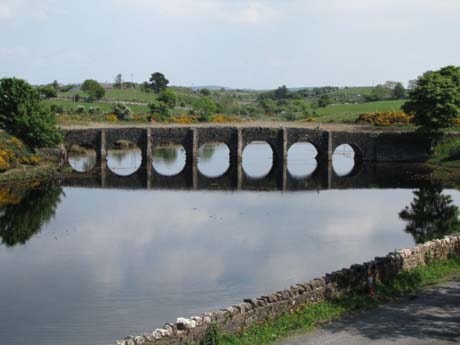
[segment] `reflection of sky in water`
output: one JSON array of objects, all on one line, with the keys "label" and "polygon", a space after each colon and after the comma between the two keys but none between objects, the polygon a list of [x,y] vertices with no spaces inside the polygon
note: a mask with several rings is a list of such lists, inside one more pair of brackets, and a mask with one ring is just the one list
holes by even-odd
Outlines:
[{"label": "reflection of sky in water", "polygon": [[354,159],[355,154],[353,149],[350,145],[344,144],[346,145],[341,145],[334,150],[332,164],[335,173],[339,176],[345,176],[349,174],[353,169],[355,164]]},{"label": "reflection of sky in water", "polygon": [[78,172],[85,172],[89,171],[94,168],[94,167],[96,163],[96,153],[93,149],[92,151],[85,154],[70,154],[68,159],[69,163],[74,170]]},{"label": "reflection of sky in water", "polygon": [[[395,249],[414,244],[411,235],[404,233],[405,223],[398,218],[398,213],[413,200],[412,190],[331,190],[318,192],[229,192],[140,190],[134,191],[66,188],[53,220],[25,244],[9,248],[0,245],[0,333],[4,343],[22,345],[104,345],[130,334],[139,334],[161,326],[164,322],[237,303],[246,297],[257,297],[356,263],[366,261]],[[312,148],[302,144],[289,151],[288,168],[291,174],[306,175],[311,169]],[[271,148],[258,144],[245,153],[247,162],[252,164],[255,170],[246,165],[247,173],[262,174],[271,168]],[[185,160],[185,154],[179,147],[154,155],[154,167],[167,173],[173,171]],[[228,152],[216,146],[201,155],[200,170],[204,166],[217,173],[228,159]],[[140,164],[140,154],[130,150],[110,158],[112,169],[118,167],[125,172]],[[456,205],[460,200],[460,193],[451,190]]]},{"label": "reflection of sky in water", "polygon": [[285,193],[241,192],[195,192],[98,190],[65,188],[65,197],[57,210],[55,219],[25,245],[11,248],[0,247],[0,296],[0,333],[5,343],[54,345],[61,344],[106,344],[117,338],[150,330],[178,316],[187,316],[236,303],[247,297],[256,297],[355,263],[359,263],[401,247],[412,245],[411,236],[403,232],[404,223],[398,219],[398,212],[413,199],[412,190],[357,190]]},{"label": "reflection of sky in water", "polygon": [[317,157],[317,151],[313,145],[309,143],[296,143],[289,148],[288,155],[288,170],[290,174],[294,177],[299,178],[304,178],[312,174],[316,170],[317,166],[316,155]]},{"label": "reflection of sky in water", "polygon": [[[229,149],[224,143],[208,143],[200,146],[198,158],[198,168],[201,173],[209,177],[217,177],[223,175],[228,169],[230,165],[229,157],[230,153]],[[269,144],[262,142],[255,142],[246,146],[243,152],[243,168],[247,175],[254,178],[260,178],[265,176],[271,171],[273,154]],[[177,175],[183,170],[186,160],[186,153],[182,145],[164,145],[154,150],[152,163],[155,170],[162,175],[169,176]],[[288,170],[293,177],[304,178],[312,174],[317,166],[316,156],[318,151],[309,143],[298,143],[291,146],[288,153]],[[117,175],[126,176],[130,175],[138,170],[142,162],[142,155],[140,149],[130,149],[128,150],[109,150],[107,158],[109,169]],[[332,165],[336,174],[340,176],[345,176],[353,170],[354,164],[354,150],[348,145],[342,145],[334,152]],[[77,171],[90,171],[96,162],[95,152],[88,155],[73,155],[69,157],[70,164]]]},{"label": "reflection of sky in water", "polygon": [[122,176],[127,176],[132,174],[138,170],[141,165],[142,161],[142,154],[140,148],[135,149],[121,150],[112,149],[107,151],[107,165],[110,170],[116,174]]},{"label": "reflection of sky in water", "polygon": [[247,175],[253,178],[261,178],[269,174],[273,164],[273,153],[271,148],[269,144],[265,142],[253,142],[246,146],[243,152],[242,162],[242,166],[244,170]]},{"label": "reflection of sky in water", "polygon": [[203,145],[199,148],[198,159],[198,168],[201,173],[206,176],[211,177],[217,177],[223,175],[227,171],[230,166],[230,151],[227,145],[223,143],[208,143]]},{"label": "reflection of sky in water", "polygon": [[184,168],[186,163],[186,154],[185,150],[182,145],[165,145],[159,147],[154,150],[153,155],[153,167],[159,174],[167,176],[171,176],[179,174]]}]

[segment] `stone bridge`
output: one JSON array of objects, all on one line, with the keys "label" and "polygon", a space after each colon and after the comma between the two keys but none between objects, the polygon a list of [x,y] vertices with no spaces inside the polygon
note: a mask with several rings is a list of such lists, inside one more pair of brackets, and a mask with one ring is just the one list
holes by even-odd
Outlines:
[{"label": "stone bridge", "polygon": [[152,167],[152,154],[156,147],[167,144],[179,144],[184,147],[186,154],[186,164],[182,176],[188,176],[194,181],[198,180],[192,175],[198,173],[195,168],[198,155],[198,150],[201,145],[210,142],[219,142],[224,143],[228,146],[230,153],[230,168],[223,177],[233,176],[236,180],[244,178],[240,172],[243,150],[250,143],[256,141],[263,141],[269,144],[273,152],[273,167],[269,175],[278,174],[281,180],[286,180],[287,152],[292,145],[299,142],[307,142],[312,144],[318,152],[317,159],[318,163],[323,166],[332,161],[332,156],[335,149],[342,144],[348,144],[353,148],[356,162],[418,162],[426,160],[431,142],[416,132],[396,132],[330,131],[300,127],[266,127],[218,126],[196,127],[128,127],[93,129],[75,129],[65,131],[64,143],[67,150],[73,145],[78,145],[94,149],[96,153],[96,165],[95,170],[106,176],[114,175],[107,167],[107,151],[115,146],[116,142],[120,140],[126,140],[135,144],[141,149],[142,157],[141,172],[145,172],[149,179],[151,175],[158,180],[167,180],[168,178],[157,173]]},{"label": "stone bridge", "polygon": [[[250,189],[276,189],[285,190],[292,186],[303,185],[303,188],[318,189],[330,188],[334,185],[348,183],[350,179],[340,179],[334,175],[331,163],[334,150],[342,144],[348,144],[354,149],[356,165],[349,177],[364,176],[361,163],[396,162],[420,162],[426,159],[431,144],[426,138],[414,132],[330,131],[298,127],[265,127],[215,126],[200,127],[128,127],[93,129],[77,129],[65,131],[64,142],[67,150],[75,144],[96,150],[96,164],[93,170],[101,177],[100,186],[112,185],[127,185],[151,188],[151,185],[173,186],[177,188],[203,188],[222,185],[231,186],[235,189],[241,189],[243,185]],[[127,177],[118,176],[107,168],[107,152],[118,140],[127,140],[137,145],[142,151],[142,164],[137,172]],[[230,153],[230,166],[226,173],[216,178],[211,178],[201,175],[197,167],[198,148],[207,142],[222,142],[228,146]],[[245,147],[253,141],[263,141],[269,144],[273,153],[273,163],[271,171],[263,179],[255,180],[248,178],[242,168],[242,154]],[[300,181],[290,176],[287,169],[287,156],[289,148],[297,142],[307,142],[312,144],[318,152],[317,158],[318,168],[309,179]],[[186,154],[186,163],[182,172],[175,176],[164,176],[154,171],[152,163],[152,155],[155,148],[166,144],[179,144],[184,147]]]}]

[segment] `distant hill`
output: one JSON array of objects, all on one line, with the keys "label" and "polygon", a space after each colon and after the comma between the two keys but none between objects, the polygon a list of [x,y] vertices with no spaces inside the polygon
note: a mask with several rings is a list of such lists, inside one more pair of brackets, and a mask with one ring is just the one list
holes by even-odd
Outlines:
[{"label": "distant hill", "polygon": [[231,88],[223,86],[210,85],[208,86],[194,86],[190,88],[194,91],[198,91],[202,89],[208,89],[212,91],[217,91],[222,89],[227,90],[233,90],[233,88]]}]

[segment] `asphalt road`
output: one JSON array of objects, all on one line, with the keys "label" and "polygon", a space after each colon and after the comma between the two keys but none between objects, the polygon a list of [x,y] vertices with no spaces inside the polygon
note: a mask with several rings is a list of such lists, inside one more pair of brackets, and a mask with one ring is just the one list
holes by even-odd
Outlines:
[{"label": "asphalt road", "polygon": [[335,344],[346,345],[351,344],[356,345],[365,344],[380,345],[395,344],[399,345],[452,344],[460,344],[460,278],[420,292],[414,296],[382,305],[376,309],[349,316],[325,326],[307,334],[284,339],[278,345],[322,345]]}]

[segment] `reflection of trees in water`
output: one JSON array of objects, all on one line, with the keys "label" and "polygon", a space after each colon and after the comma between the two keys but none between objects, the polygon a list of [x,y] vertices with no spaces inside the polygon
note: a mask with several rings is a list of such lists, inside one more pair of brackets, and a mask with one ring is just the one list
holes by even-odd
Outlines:
[{"label": "reflection of trees in water", "polygon": [[140,149],[139,148],[135,148],[133,149],[112,149],[108,151],[111,160],[115,161],[114,163],[118,166],[122,166],[126,164],[129,164],[130,166],[134,166],[138,165],[140,159],[141,161],[142,159],[142,154]]},{"label": "reflection of trees in water", "polygon": [[216,147],[219,145],[213,144],[205,144],[200,148],[199,152],[199,156],[201,161],[209,161],[213,156],[216,150]]},{"label": "reflection of trees in water", "polygon": [[178,159],[178,154],[182,147],[178,146],[162,146],[164,147],[159,147],[154,150],[153,154],[153,158],[157,160],[161,160],[164,164],[170,165],[174,164]]},{"label": "reflection of trees in water", "polygon": [[423,243],[434,239],[438,239],[458,231],[460,227],[458,206],[453,205],[452,197],[442,194],[442,187],[438,184],[431,184],[421,188],[413,193],[415,196],[411,204],[399,213],[400,218],[407,222],[405,231],[413,236],[416,243]]},{"label": "reflection of trees in water", "polygon": [[89,155],[91,156],[86,156],[84,161],[83,163],[82,170],[86,172],[87,171],[91,170],[95,165],[96,163],[96,155]]},{"label": "reflection of trees in water", "polygon": [[117,149],[113,149],[111,150],[110,151],[110,156],[120,165],[123,161],[130,153],[131,152],[127,150]]},{"label": "reflection of trees in water", "polygon": [[62,187],[53,183],[49,183],[24,191],[17,192],[22,194],[19,201],[15,203],[6,204],[0,208],[0,236],[2,243],[8,246],[14,246],[18,244],[24,244],[35,234],[40,231],[43,226],[46,225],[55,214],[56,209],[61,200],[63,193]]}]

